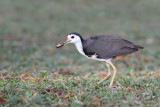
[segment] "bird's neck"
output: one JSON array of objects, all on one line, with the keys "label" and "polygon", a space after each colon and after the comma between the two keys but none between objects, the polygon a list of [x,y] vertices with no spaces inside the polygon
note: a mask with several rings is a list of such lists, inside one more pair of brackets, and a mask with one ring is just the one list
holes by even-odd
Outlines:
[{"label": "bird's neck", "polygon": [[85,56],[83,49],[83,41],[79,41],[75,43],[75,45],[79,53]]}]

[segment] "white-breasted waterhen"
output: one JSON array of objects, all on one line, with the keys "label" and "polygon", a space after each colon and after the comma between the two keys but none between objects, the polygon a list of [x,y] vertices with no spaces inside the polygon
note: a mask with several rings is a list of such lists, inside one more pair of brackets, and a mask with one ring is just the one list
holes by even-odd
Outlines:
[{"label": "white-breasted waterhen", "polygon": [[111,35],[102,35],[92,36],[89,38],[85,40],[82,37],[79,33],[73,32],[74,33],[70,33],[67,37],[67,40],[63,43],[57,44],[57,48],[58,48],[69,43],[74,43],[76,47],[79,52],[79,53],[88,58],[91,59],[99,61],[103,61],[106,62],[106,65],[108,69],[108,73],[106,77],[97,83],[99,84],[101,83],[110,77],[111,77],[110,65],[113,69],[113,73],[111,81],[109,87],[112,87],[113,82],[117,71],[116,67],[113,65],[111,61],[114,59],[118,59],[130,54],[136,52],[140,49],[144,49],[142,48],[144,47],[136,45],[133,43],[127,40],[121,38],[117,36]]}]

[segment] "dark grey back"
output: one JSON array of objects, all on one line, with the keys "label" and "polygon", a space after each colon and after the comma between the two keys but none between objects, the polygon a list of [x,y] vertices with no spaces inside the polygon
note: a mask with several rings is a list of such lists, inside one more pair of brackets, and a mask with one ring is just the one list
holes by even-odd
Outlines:
[{"label": "dark grey back", "polygon": [[134,44],[131,42],[127,40],[121,38],[117,36],[109,35],[100,35],[96,36],[93,36],[89,38],[83,42],[83,49],[85,54],[89,56],[91,56],[95,54],[96,54],[98,58],[105,59],[112,58],[116,56],[132,53],[138,51],[138,49],[134,48]]}]

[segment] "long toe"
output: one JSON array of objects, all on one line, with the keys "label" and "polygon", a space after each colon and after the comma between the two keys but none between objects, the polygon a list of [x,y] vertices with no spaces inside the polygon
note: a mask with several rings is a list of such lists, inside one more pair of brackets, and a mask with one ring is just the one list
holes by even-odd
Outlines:
[{"label": "long toe", "polygon": [[111,75],[107,75],[106,77],[97,83],[98,84],[100,84],[111,77]]}]

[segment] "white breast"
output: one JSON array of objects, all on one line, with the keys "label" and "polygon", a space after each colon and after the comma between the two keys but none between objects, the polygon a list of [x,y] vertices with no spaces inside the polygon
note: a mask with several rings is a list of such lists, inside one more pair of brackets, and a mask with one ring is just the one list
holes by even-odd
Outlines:
[{"label": "white breast", "polygon": [[76,41],[75,45],[79,53],[86,57],[87,58],[99,61],[106,61],[106,59],[98,59],[96,54],[91,56],[92,57],[88,57],[87,54],[86,56],[83,50],[82,43],[81,41],[77,42]]},{"label": "white breast", "polygon": [[79,41],[75,43],[76,49],[77,47],[78,52],[85,56],[86,56],[83,50],[82,43],[83,42]]}]

